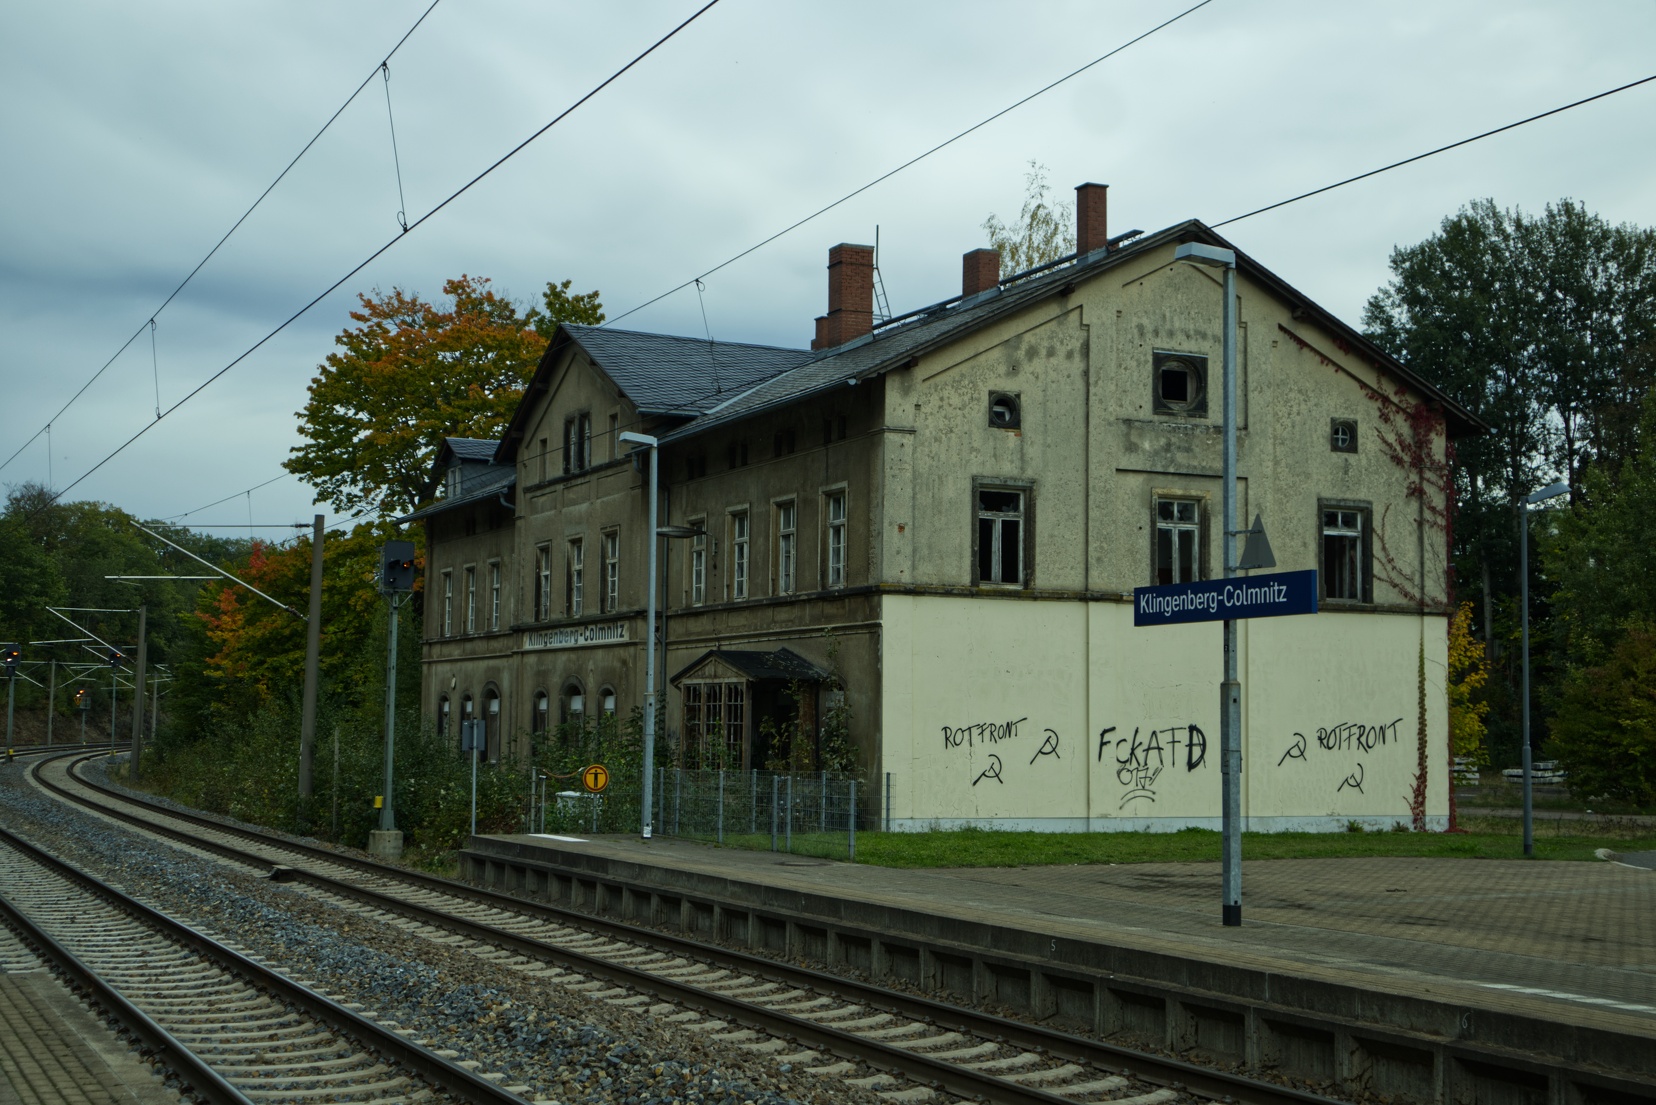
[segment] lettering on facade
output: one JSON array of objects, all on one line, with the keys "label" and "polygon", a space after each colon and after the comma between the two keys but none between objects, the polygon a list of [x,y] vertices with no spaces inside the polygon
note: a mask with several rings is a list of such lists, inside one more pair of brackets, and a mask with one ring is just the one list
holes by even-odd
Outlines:
[{"label": "lettering on facade", "polygon": [[557,649],[616,643],[624,643],[629,640],[627,622],[618,621],[583,626],[531,631],[524,633],[523,649]]},{"label": "lettering on facade", "polygon": [[1345,789],[1349,786],[1361,793],[1363,792],[1364,766],[1363,761],[1358,761],[1354,771],[1348,775],[1339,785],[1337,792]]},{"label": "lettering on facade", "polygon": [[945,749],[964,747],[971,748],[979,744],[994,744],[1015,738],[1018,734],[1018,728],[1028,717],[1005,722],[986,722],[957,727],[941,726]]}]

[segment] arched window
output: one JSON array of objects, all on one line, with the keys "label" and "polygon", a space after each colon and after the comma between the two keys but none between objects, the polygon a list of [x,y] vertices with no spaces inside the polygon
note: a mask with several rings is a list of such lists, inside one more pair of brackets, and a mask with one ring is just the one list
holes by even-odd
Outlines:
[{"label": "arched window", "polygon": [[450,734],[450,725],[451,703],[447,693],[439,697],[437,712],[437,727],[439,737],[446,739]]},{"label": "arched window", "polygon": [[543,734],[547,731],[549,719],[549,695],[543,690],[535,692],[531,722],[531,732],[536,735]]},{"label": "arched window", "polygon": [[484,702],[484,716],[487,752],[489,763],[499,762],[501,750],[501,700],[496,687],[490,686],[485,689]]},{"label": "arched window", "polygon": [[601,688],[598,695],[598,700],[602,716],[612,717],[616,714],[617,706],[617,697],[614,688],[606,685]]},{"label": "arched window", "polygon": [[472,720],[475,715],[473,696],[469,692],[464,694],[461,700],[461,712],[460,716],[462,721]]},{"label": "arched window", "polygon": [[560,724],[566,724],[586,713],[584,692],[579,682],[572,680],[565,684],[560,696],[560,709],[559,716]]}]

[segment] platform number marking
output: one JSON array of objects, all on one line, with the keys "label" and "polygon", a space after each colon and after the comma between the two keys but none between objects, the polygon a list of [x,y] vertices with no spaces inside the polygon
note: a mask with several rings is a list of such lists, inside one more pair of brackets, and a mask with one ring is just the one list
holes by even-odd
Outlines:
[{"label": "platform number marking", "polygon": [[603,764],[592,764],[582,770],[581,777],[584,785],[589,792],[601,792],[607,787],[609,780],[609,771]]}]

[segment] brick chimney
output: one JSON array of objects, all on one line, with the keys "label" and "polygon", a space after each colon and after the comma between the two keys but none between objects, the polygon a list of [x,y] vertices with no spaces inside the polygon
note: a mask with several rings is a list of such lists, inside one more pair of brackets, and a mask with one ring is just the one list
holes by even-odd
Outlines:
[{"label": "brick chimney", "polygon": [[963,297],[970,297],[976,294],[996,287],[999,281],[1000,257],[998,250],[980,247],[963,255],[963,270],[962,293]]},{"label": "brick chimney", "polygon": [[873,317],[873,273],[874,251],[871,246],[842,243],[829,250],[829,292],[828,313],[816,319],[816,334],[812,344],[812,350],[836,347],[872,331]]},{"label": "brick chimney", "polygon": [[1077,255],[1083,258],[1089,253],[1106,248],[1108,240],[1106,212],[1107,184],[1086,183],[1076,187]]}]

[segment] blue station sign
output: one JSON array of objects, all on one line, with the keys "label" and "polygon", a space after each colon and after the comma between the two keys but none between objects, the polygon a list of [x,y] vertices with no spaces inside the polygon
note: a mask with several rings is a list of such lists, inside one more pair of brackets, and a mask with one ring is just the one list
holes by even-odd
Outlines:
[{"label": "blue station sign", "polygon": [[1136,588],[1133,593],[1135,627],[1168,625],[1191,622],[1305,614],[1318,612],[1318,586],[1316,569],[1190,583]]}]

